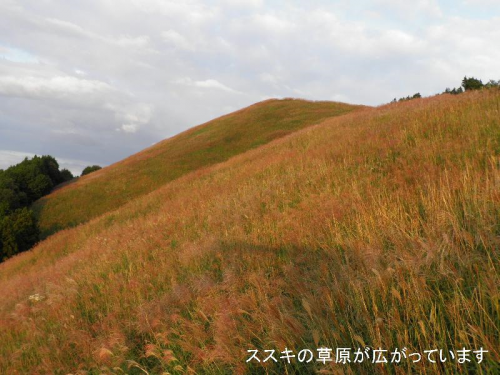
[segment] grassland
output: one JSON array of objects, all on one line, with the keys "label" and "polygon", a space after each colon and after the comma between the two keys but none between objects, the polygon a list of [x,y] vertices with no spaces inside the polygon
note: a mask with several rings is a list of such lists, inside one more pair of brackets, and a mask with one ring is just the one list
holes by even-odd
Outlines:
[{"label": "grassland", "polygon": [[[454,96],[445,95],[358,111],[330,119],[220,163],[183,176],[152,192],[78,227],[61,231],[32,249],[0,265],[0,373],[175,374],[284,373],[411,374],[461,373],[498,374],[500,355],[500,260],[500,92],[491,90]],[[247,349],[314,349],[320,347],[366,347],[389,349],[406,347],[413,352],[435,349],[484,348],[489,351],[480,365],[474,359],[465,365],[449,360],[443,364],[403,361],[400,365],[352,364],[247,364]]]},{"label": "grassland", "polygon": [[103,170],[81,178],[75,183],[69,184],[38,201],[34,206],[39,222],[43,238],[59,230],[76,225],[115,209],[137,197],[149,193],[164,184],[192,171],[224,161],[233,156],[264,144],[274,139],[282,137],[294,131],[317,123],[326,118],[343,114],[363,107],[333,102],[314,102],[302,100],[284,99],[286,100],[268,100],[203,124],[157,144]]}]

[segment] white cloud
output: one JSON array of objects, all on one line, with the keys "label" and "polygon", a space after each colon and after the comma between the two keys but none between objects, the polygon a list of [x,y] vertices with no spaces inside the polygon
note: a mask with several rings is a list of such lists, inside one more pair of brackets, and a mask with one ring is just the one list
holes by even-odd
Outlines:
[{"label": "white cloud", "polygon": [[467,5],[482,6],[486,7],[489,6],[498,6],[498,0],[464,0],[463,3]]},{"label": "white cloud", "polygon": [[229,92],[236,93],[237,91],[213,79],[209,79],[207,80],[194,82],[194,86],[204,88],[212,88],[221,90]]},{"label": "white cloud", "polygon": [[209,2],[198,0],[108,0],[80,2],[76,10],[74,2],[61,2],[55,7],[46,2],[2,0],[0,8],[0,149],[17,149],[103,164],[118,160],[161,139],[225,113],[232,108],[240,108],[267,97],[305,97],[309,99],[333,99],[365,104],[378,104],[419,91],[426,96],[457,85],[464,74],[473,75],[483,79],[500,79],[500,49],[497,42],[500,38],[500,11],[497,3],[486,0],[464,0],[450,6],[447,1],[419,0],[407,2],[397,0],[323,1],[305,2],[294,0],[276,3],[257,0],[214,0]]},{"label": "white cloud", "polygon": [[[181,16],[183,22],[187,22],[191,24],[202,24],[215,17],[219,9],[205,5],[203,1],[199,1],[187,0],[183,1],[169,0],[131,0],[130,2],[134,7],[136,11],[153,14],[160,14],[167,17],[177,19]],[[123,4],[123,0],[118,0],[114,1],[118,7]]]},{"label": "white cloud", "polygon": [[[73,108],[89,109],[91,108],[108,111],[113,114],[114,118],[119,125],[119,130],[129,133],[134,133],[142,126],[150,122],[153,111],[153,105],[137,102],[134,97],[120,91],[107,83],[95,80],[91,80],[70,76],[37,77],[31,76],[0,76],[0,96],[13,97],[29,99],[52,103],[58,102],[62,105],[69,105]],[[61,127],[52,127],[51,131],[60,134],[78,134],[73,122],[59,124]],[[80,72],[80,76],[86,73]],[[107,124],[108,127],[113,124]]]},{"label": "white cloud", "polygon": [[134,104],[125,106],[108,103],[105,107],[109,109],[115,113],[115,117],[121,124],[121,126],[115,130],[126,132],[124,133],[134,133],[138,131],[140,127],[148,123],[151,119],[152,114],[153,110],[152,106],[142,103]]},{"label": "white cloud", "polygon": [[167,30],[169,31],[165,31],[161,34],[163,38],[174,46],[181,49],[193,51],[195,48],[195,46],[193,42],[189,41],[183,36],[174,30]]},{"label": "white cloud", "polygon": [[91,32],[74,23],[52,18],[46,18],[46,22],[54,33],[68,37],[80,37],[102,42],[125,48],[147,49],[150,45],[150,37],[146,35],[139,35],[135,36],[126,34],[112,35],[101,35],[98,33]]},{"label": "white cloud", "polygon": [[198,81],[194,81],[188,77],[184,77],[186,78],[179,79],[175,81],[176,83],[188,86],[207,89],[213,89],[225,91],[231,93],[239,93],[238,91],[231,88],[225,85],[214,79],[210,79]]},{"label": "white cloud", "polygon": [[376,3],[382,6],[387,10],[392,10],[397,12],[400,16],[407,17],[413,17],[418,15],[422,15],[430,17],[441,17],[443,13],[439,4],[438,0],[415,0],[411,1],[391,0],[375,0],[375,4]]},{"label": "white cloud", "polygon": [[0,150],[0,169],[7,169],[7,168],[20,162],[26,158],[26,157],[30,158],[34,156],[34,154],[30,153],[21,152],[8,150]]},{"label": "white cloud", "polygon": [[263,6],[265,1],[261,0],[224,0],[220,2],[222,3],[222,5],[230,7],[241,8],[258,8]]},{"label": "white cloud", "polygon": [[80,37],[92,37],[93,34],[83,29],[82,27],[70,22],[62,20],[51,18],[46,18],[45,21],[48,27],[58,34],[62,33],[67,36]]},{"label": "white cloud", "polygon": [[62,99],[69,98],[73,95],[95,95],[96,93],[110,91],[113,89],[106,83],[94,80],[86,80],[68,76],[59,76],[47,78],[30,76],[23,76],[19,77],[13,76],[0,76],[0,95],[33,98],[43,98]]},{"label": "white cloud", "polygon": [[294,23],[286,19],[283,15],[280,17],[273,14],[266,13],[262,14],[257,14],[252,17],[249,24],[255,31],[259,30],[260,31],[265,30],[263,31],[274,33],[284,33],[293,31],[295,27]]},{"label": "white cloud", "polygon": [[114,43],[122,47],[131,48],[144,48],[148,46],[150,42],[149,36],[142,35],[140,36],[136,36],[123,35],[113,38],[105,38],[104,40]]}]

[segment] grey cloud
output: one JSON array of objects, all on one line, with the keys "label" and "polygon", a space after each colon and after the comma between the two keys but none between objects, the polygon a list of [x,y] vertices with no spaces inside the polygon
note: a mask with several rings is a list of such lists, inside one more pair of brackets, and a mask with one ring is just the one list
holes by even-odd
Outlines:
[{"label": "grey cloud", "polygon": [[4,76],[0,78],[0,95],[33,98],[47,98],[63,100],[66,99],[73,99],[74,96],[87,95],[92,96],[101,93],[112,91],[111,87],[108,84],[94,80],[86,80],[68,76],[57,76],[46,78],[31,76]]},{"label": "grey cloud", "polygon": [[418,91],[427,96],[457,84],[464,74],[500,79],[500,50],[496,42],[500,37],[498,26],[500,14],[493,13],[481,19],[451,12],[443,1],[419,0],[408,4],[394,0],[285,2],[274,4],[258,0],[169,1],[159,0],[91,0],[78,3],[52,0],[20,2],[5,0],[0,4],[0,76],[0,149],[24,152],[53,154],[68,159],[79,159],[98,164],[111,163],[166,137],[230,111],[269,97],[304,97],[308,99],[329,99],[376,105]]}]

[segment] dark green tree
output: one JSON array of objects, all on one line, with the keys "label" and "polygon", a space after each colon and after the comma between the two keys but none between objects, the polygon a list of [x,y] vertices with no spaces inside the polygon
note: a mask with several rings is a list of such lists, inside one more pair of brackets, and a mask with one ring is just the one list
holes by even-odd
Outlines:
[{"label": "dark green tree", "polygon": [[[412,96],[409,96],[401,98],[398,101],[400,102],[407,101],[415,99],[422,98],[421,94],[419,93],[417,93]],[[395,102],[396,102],[396,98],[392,101]]]},{"label": "dark green tree", "polygon": [[466,75],[462,81],[462,87],[463,87],[465,91],[478,90],[482,88],[484,86],[481,80],[472,77],[468,78],[467,77]]},{"label": "dark green tree", "polygon": [[49,193],[57,185],[74,177],[69,170],[60,170],[56,159],[51,156],[35,156],[31,159],[26,158],[21,162],[4,170],[0,170],[0,261],[12,256],[18,252],[27,250],[36,243],[39,237],[36,221],[31,210],[26,208],[36,200]]},{"label": "dark green tree", "polygon": [[462,87],[458,87],[460,88],[452,88],[454,89],[446,88],[446,89],[444,93],[447,94],[457,95],[463,93],[463,91]]},{"label": "dark green tree", "polygon": [[94,166],[87,166],[82,172],[81,176],[83,176],[96,171],[101,169],[103,168],[97,165],[92,165]]},{"label": "dark green tree", "polygon": [[28,187],[30,195],[33,201],[34,201],[49,193],[53,189],[54,185],[50,177],[44,174],[38,174],[28,180]]},{"label": "dark green tree", "polygon": [[9,178],[5,173],[0,173],[0,219],[7,214],[15,209],[20,208],[27,199],[26,195],[20,192],[18,188],[13,179]]},{"label": "dark green tree", "polygon": [[72,173],[72,172],[67,169],[62,169],[60,173],[63,181],[61,182],[64,182],[72,180],[74,177]]},{"label": "dark green tree", "polygon": [[40,157],[40,169],[43,174],[48,176],[51,180],[54,186],[60,183],[64,182],[64,181],[61,175],[61,171],[59,169],[59,165],[55,158],[49,155]]},{"label": "dark green tree", "polygon": [[39,240],[39,230],[34,216],[32,211],[25,207],[14,211],[13,213],[0,219],[0,260],[4,260],[18,253],[29,249]]}]

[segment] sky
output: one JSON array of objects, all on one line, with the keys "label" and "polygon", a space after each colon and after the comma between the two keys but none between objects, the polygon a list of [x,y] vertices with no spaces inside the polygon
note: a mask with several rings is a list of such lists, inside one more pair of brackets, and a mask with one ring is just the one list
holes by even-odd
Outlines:
[{"label": "sky", "polygon": [[464,75],[500,81],[500,1],[496,0],[317,0],[299,1],[229,0],[58,0],[0,0],[0,170],[35,154],[55,156],[62,166],[78,175],[87,164],[109,165],[164,139],[196,125],[265,99],[291,97],[315,100],[328,100],[379,106],[395,98],[419,92],[426,97],[441,92],[447,87],[458,87]]}]

